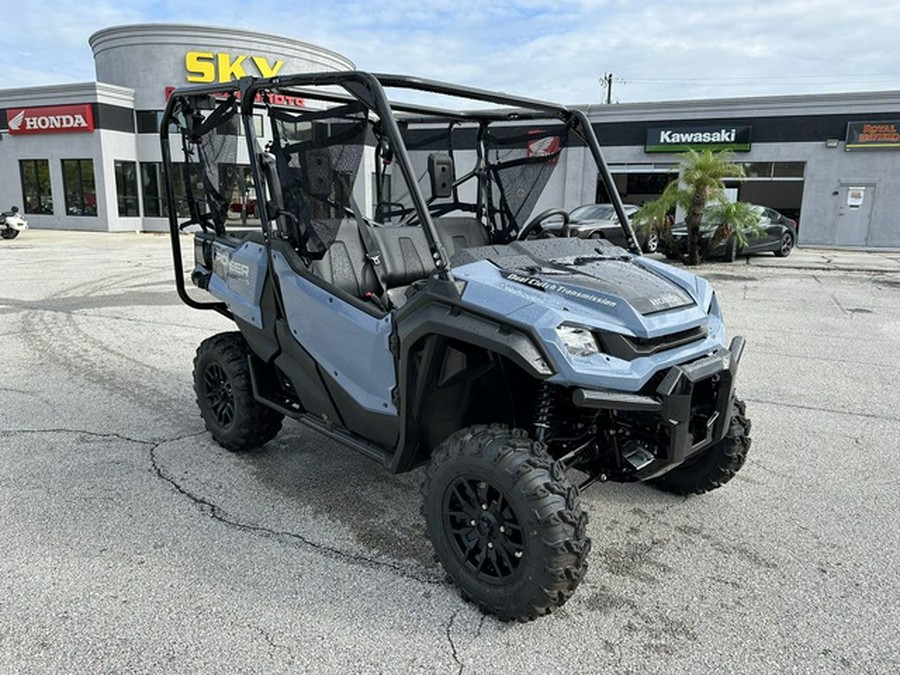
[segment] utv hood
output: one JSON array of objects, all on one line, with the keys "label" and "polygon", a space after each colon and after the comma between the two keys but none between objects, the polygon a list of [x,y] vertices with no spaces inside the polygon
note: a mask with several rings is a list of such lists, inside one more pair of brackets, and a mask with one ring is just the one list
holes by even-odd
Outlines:
[{"label": "utv hood", "polygon": [[470,250],[470,258],[488,259],[506,280],[594,310],[610,310],[624,303],[641,315],[647,316],[652,314],[696,305],[695,299],[684,288],[658,272],[637,263],[637,259],[620,249],[605,242],[594,244],[583,243],[573,239],[514,243],[509,245]]},{"label": "utv hood", "polygon": [[[517,327],[543,346],[556,372],[548,381],[637,392],[658,370],[695,359],[723,345],[724,325],[710,285],[702,278],[646,257],[633,255],[604,240],[560,238],[465,249],[451,259],[455,279],[461,283],[462,304],[487,317],[496,317],[505,325]],[[605,353],[582,355],[570,353],[558,330],[565,325],[585,328],[597,335],[613,334],[663,344],[672,335],[673,348],[664,348],[646,358],[624,359]],[[692,331],[697,335],[688,345],[681,339]]]}]

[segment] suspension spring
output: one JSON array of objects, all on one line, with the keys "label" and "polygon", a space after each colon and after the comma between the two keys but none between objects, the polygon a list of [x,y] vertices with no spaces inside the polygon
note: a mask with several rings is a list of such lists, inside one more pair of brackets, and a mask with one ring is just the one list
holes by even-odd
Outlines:
[{"label": "suspension spring", "polygon": [[557,403],[554,386],[543,381],[539,386],[536,398],[534,421],[534,435],[536,440],[540,442],[545,442],[552,427],[552,425]]}]

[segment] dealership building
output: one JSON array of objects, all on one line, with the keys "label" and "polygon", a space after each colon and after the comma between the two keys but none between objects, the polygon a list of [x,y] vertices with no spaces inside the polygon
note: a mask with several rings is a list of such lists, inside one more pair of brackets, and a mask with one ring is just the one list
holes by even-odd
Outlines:
[{"label": "dealership building", "polygon": [[[0,90],[0,207],[20,206],[32,227],[110,231],[161,231],[167,229],[165,193],[161,173],[159,123],[170,89],[188,84],[226,82],[236,77],[352,69],[355,65],[343,55],[304,42],[247,31],[183,25],[155,24],[114,27],[99,31],[89,38],[96,65],[96,82]],[[748,177],[729,185],[735,198],[770,207],[799,219],[799,244],[812,246],[866,248],[900,248],[900,91],[865,93],[785,96],[584,106],[603,146],[620,195],[626,202],[639,204],[659,195],[667,182],[678,176],[678,153],[688,148],[730,149]],[[566,208],[607,199],[587,156],[576,151],[565,158],[562,202]],[[303,106],[301,98],[277,104]],[[246,167],[236,167],[246,177]]]}]

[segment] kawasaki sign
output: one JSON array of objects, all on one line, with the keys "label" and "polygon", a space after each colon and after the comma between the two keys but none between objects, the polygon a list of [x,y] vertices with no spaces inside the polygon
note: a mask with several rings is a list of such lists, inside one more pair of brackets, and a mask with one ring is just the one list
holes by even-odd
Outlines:
[{"label": "kawasaki sign", "polygon": [[690,149],[729,150],[743,152],[749,151],[751,146],[750,140],[752,126],[734,126],[720,125],[715,127],[707,126],[675,127],[654,128],[648,129],[645,147],[645,152],[682,152]]}]

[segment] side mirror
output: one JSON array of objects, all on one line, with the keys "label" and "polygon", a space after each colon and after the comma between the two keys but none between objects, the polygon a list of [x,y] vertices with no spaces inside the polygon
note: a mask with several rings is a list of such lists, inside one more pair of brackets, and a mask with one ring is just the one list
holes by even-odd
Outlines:
[{"label": "side mirror", "polygon": [[19,212],[19,208],[16,206],[12,206],[11,208],[11,212],[15,214]]}]

